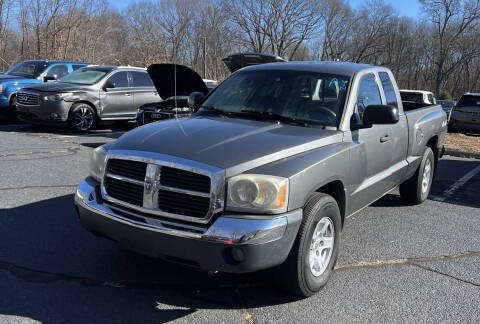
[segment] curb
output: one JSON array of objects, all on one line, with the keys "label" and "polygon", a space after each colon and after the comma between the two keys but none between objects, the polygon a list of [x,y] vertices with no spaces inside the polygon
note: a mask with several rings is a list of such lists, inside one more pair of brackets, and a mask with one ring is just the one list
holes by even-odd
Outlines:
[{"label": "curb", "polygon": [[466,158],[475,159],[480,159],[480,154],[475,153],[471,153],[459,151],[449,150],[445,150],[444,155],[448,155],[450,156]]}]

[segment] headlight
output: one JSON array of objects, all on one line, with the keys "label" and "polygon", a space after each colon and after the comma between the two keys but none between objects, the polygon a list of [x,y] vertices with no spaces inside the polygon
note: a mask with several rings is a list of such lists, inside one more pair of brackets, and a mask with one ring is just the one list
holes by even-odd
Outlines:
[{"label": "headlight", "polygon": [[288,179],[280,177],[267,175],[245,174],[230,178],[228,181],[226,210],[255,212],[274,213],[283,212],[287,210],[288,196]]},{"label": "headlight", "polygon": [[52,95],[45,96],[43,99],[46,101],[58,101],[63,100],[65,99],[73,96],[73,93],[69,92],[67,93],[60,93]]},{"label": "headlight", "polygon": [[107,150],[104,146],[100,146],[93,150],[93,152],[90,161],[90,175],[95,179],[100,182],[101,182],[104,172],[105,165],[106,161]]},{"label": "headlight", "polygon": [[0,84],[0,93],[4,92],[3,91],[3,85]]}]

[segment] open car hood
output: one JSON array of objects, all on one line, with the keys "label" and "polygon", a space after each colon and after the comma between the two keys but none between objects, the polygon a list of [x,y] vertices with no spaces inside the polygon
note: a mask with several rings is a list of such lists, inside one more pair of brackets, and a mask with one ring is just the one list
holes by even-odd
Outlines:
[{"label": "open car hood", "polygon": [[223,61],[232,73],[244,67],[248,66],[268,63],[277,62],[285,62],[287,61],[278,56],[260,53],[236,53],[229,56],[223,59]]},{"label": "open car hood", "polygon": [[[193,92],[201,92],[204,94],[208,94],[208,89],[201,77],[196,72],[185,66],[176,64],[153,64],[148,67],[147,71],[151,78],[161,98],[166,99],[173,96],[187,96]],[[175,88],[175,78],[176,80],[176,91]]]}]

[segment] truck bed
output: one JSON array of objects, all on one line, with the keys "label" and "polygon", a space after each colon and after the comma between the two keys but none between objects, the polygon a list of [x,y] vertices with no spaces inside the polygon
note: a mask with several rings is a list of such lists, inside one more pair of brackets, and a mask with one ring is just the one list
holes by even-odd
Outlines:
[{"label": "truck bed", "polygon": [[[433,153],[438,154],[442,152],[444,134],[447,126],[447,117],[441,106],[442,105],[432,105],[421,103],[417,103],[407,102],[407,108],[404,103],[404,109],[407,120],[409,137],[407,155],[407,161],[409,164],[405,179],[409,178],[416,170],[423,154],[425,146],[428,141],[433,141],[436,148]],[[436,137],[432,137],[433,134],[441,134]]]}]

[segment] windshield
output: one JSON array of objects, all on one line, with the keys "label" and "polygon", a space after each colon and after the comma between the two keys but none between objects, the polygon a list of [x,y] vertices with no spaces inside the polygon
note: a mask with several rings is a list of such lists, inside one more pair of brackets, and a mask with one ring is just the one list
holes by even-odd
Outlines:
[{"label": "windshield", "polygon": [[419,93],[402,93],[401,91],[401,97],[402,101],[407,101],[419,103],[423,103],[423,94]]},{"label": "windshield", "polygon": [[480,107],[480,96],[469,96],[463,95],[465,96],[462,96],[457,105],[457,106],[461,107],[468,106],[475,106]]},{"label": "windshield", "polygon": [[60,82],[90,85],[94,84],[102,79],[106,74],[110,72],[109,70],[98,69],[86,68],[81,68],[71,73],[66,75],[58,80]]},{"label": "windshield", "polygon": [[15,65],[4,73],[7,75],[19,76],[27,78],[31,78],[33,79],[38,78],[43,71],[49,66],[49,63],[45,62],[25,61],[27,62],[22,62]]},{"label": "windshield", "polygon": [[342,115],[349,82],[348,77],[313,72],[280,70],[270,70],[266,71],[245,71],[234,74],[219,86],[205,101],[202,105],[205,109],[212,108],[237,115],[257,113],[257,115],[288,118],[304,122],[308,124],[337,127]]}]

